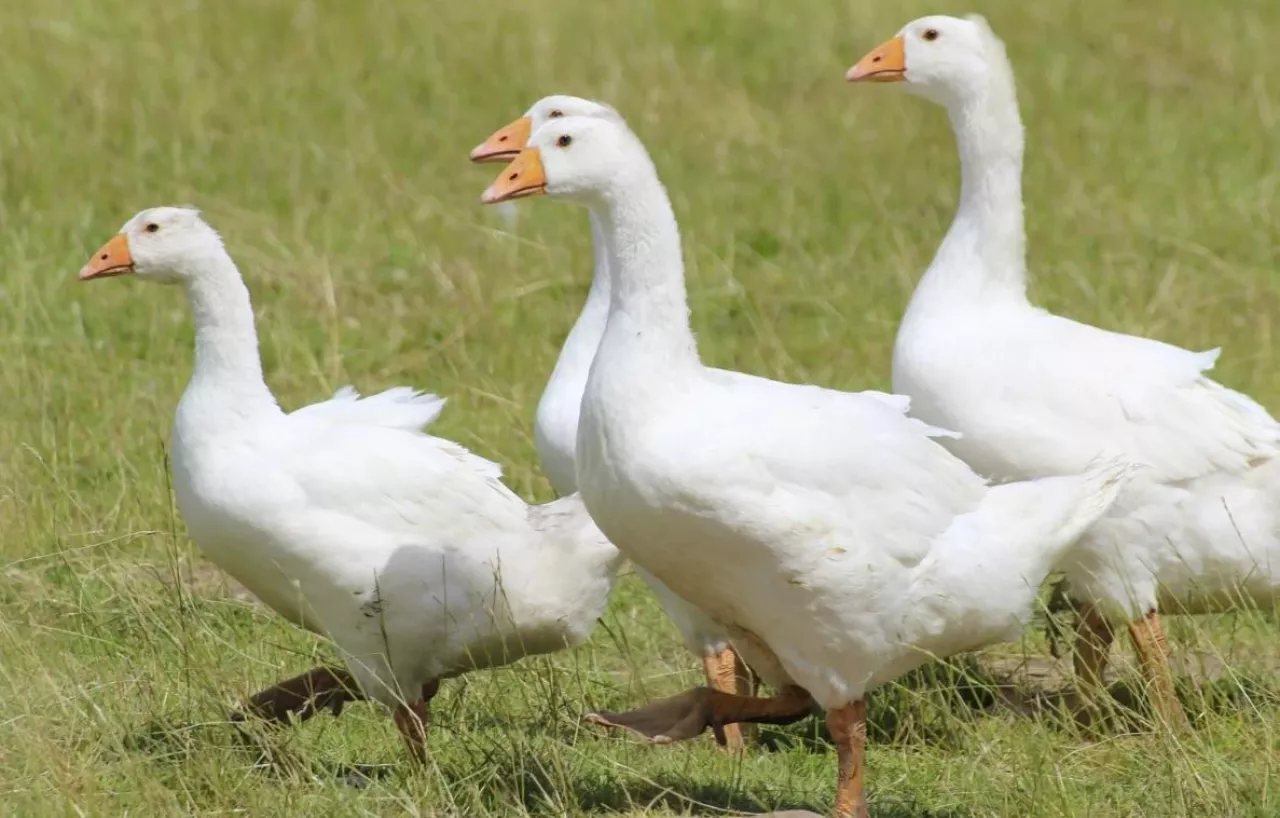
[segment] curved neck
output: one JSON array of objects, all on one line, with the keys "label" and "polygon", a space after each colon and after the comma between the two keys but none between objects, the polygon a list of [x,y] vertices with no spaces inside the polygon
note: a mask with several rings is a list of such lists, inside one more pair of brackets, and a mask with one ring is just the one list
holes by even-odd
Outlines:
[{"label": "curved neck", "polygon": [[606,234],[596,214],[590,210],[588,214],[591,231],[593,252],[593,265],[591,285],[582,309],[565,341],[552,376],[552,382],[563,379],[575,384],[580,396],[591,363],[595,356],[606,325],[610,302],[610,291],[609,248]]},{"label": "curved neck", "polygon": [[592,242],[593,261],[592,280],[584,312],[596,308],[607,314],[610,290],[609,251],[608,238],[595,211],[588,210],[588,218]]},{"label": "curved neck", "polygon": [[195,361],[187,394],[197,393],[205,405],[229,410],[239,418],[264,410],[279,410],[264,380],[252,308],[248,291],[234,263],[224,249],[195,261],[186,279],[184,288],[192,309],[195,332]]},{"label": "curved neck", "polygon": [[550,377],[542,393],[535,415],[535,441],[543,467],[555,488],[563,494],[574,491],[576,486],[573,464],[576,456],[576,438],[582,401],[591,368],[606,328],[610,301],[608,246],[602,227],[594,213],[589,212],[594,261],[591,285],[585,302],[562,347]]},{"label": "curved neck", "polygon": [[1021,183],[1024,137],[1012,77],[996,75],[984,86],[947,106],[956,137],[961,166],[961,190],[956,216],[921,286],[944,286],[950,297],[966,296],[986,301],[1002,298],[1026,299],[1025,240]]},{"label": "curved neck", "polygon": [[648,356],[657,356],[664,368],[683,363],[699,364],[696,345],[690,326],[679,229],[666,191],[652,168],[637,166],[628,183],[606,193],[592,206],[606,239],[609,253],[610,301],[607,325],[600,349],[641,350]]}]

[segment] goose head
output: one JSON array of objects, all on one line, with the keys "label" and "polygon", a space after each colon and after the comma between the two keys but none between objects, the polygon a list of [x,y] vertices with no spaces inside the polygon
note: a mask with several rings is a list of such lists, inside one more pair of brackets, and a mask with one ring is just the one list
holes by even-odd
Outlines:
[{"label": "goose head", "polygon": [[542,194],[586,204],[626,188],[632,175],[652,166],[646,153],[627,127],[619,120],[589,116],[578,116],[553,119],[533,133],[528,143],[481,196],[482,203],[489,204]]},{"label": "goose head", "polygon": [[527,145],[531,135],[551,120],[570,117],[589,117],[618,118],[616,111],[608,105],[577,97],[565,95],[552,95],[540,99],[522,116],[492,134],[483,142],[471,151],[470,158],[472,162],[509,162]]},{"label": "goose head", "polygon": [[994,74],[1008,69],[1002,45],[981,16],[971,15],[964,19],[939,15],[920,18],[904,26],[896,36],[877,47],[860,59],[845,75],[850,82],[902,83],[905,90],[949,107],[964,102],[977,91],[988,86]]},{"label": "goose head", "polygon": [[219,255],[224,251],[219,234],[203,220],[198,210],[193,208],[165,206],[143,210],[132,218],[90,258],[79,274],[80,281],[131,274],[143,279],[168,284],[179,283],[191,277],[199,267],[199,260]]}]

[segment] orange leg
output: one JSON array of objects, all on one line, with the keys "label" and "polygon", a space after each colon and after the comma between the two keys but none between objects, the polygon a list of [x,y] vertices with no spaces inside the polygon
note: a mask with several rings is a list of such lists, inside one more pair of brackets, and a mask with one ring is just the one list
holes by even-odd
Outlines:
[{"label": "orange leg", "polygon": [[706,688],[696,688],[626,713],[589,713],[587,720],[598,725],[629,729],[656,743],[668,743],[694,738],[710,727],[716,735],[717,742],[723,746],[726,742],[725,725],[742,723],[790,724],[809,715],[813,702],[808,693],[797,687],[786,687],[774,698],[759,698],[726,693]]},{"label": "orange leg", "polygon": [[423,685],[420,698],[412,702],[405,702],[398,705],[393,714],[394,721],[406,744],[412,758],[419,766],[425,766],[428,757],[426,742],[429,719],[429,703],[438,691],[438,682],[431,682]]},{"label": "orange leg", "polygon": [[1113,629],[1095,606],[1086,603],[1079,610],[1080,620],[1073,660],[1078,685],[1090,704],[1096,704],[1098,697],[1105,692],[1104,676],[1114,635]]},{"label": "orange leg", "polygon": [[869,818],[865,794],[866,707],[864,699],[827,711],[826,717],[829,730],[837,749],[838,761],[837,787],[834,812],[835,818]]},{"label": "orange leg", "polygon": [[1169,650],[1158,612],[1153,609],[1142,619],[1131,623],[1129,627],[1130,635],[1138,654],[1148,685],[1148,692],[1154,713],[1159,721],[1173,732],[1190,730],[1189,721],[1176,695],[1172,672],[1169,662]]},{"label": "orange leg", "polygon": [[[703,657],[704,671],[711,689],[723,693],[755,696],[754,680],[750,671],[732,648],[726,648],[718,654]],[[723,728],[725,740],[724,749],[734,752],[743,750],[748,740],[753,737],[754,730],[752,725],[726,724]]]}]

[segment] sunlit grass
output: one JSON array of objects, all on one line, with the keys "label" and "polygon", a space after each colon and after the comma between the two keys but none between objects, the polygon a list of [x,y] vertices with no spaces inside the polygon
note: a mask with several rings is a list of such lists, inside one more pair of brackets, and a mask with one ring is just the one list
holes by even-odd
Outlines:
[{"label": "sunlit grass", "polygon": [[[466,150],[547,92],[597,96],[618,106],[647,143],[672,193],[686,243],[694,326],[709,363],[844,388],[885,388],[895,323],[952,214],[957,184],[955,148],[941,111],[888,88],[847,87],[842,72],[854,59],[920,13],[982,11],[1009,44],[1028,132],[1026,196],[1034,297],[1071,316],[1197,348],[1226,347],[1215,375],[1280,410],[1275,322],[1280,313],[1280,50],[1280,7],[1266,0],[1133,2],[831,4],[817,0],[490,3],[55,0],[0,10],[0,209],[5,265],[0,284],[0,804],[5,814],[564,815],[605,812],[717,814],[780,807],[829,808],[835,760],[817,724],[766,734],[768,748],[730,759],[703,742],[657,750],[589,731],[580,713],[679,690],[698,676],[642,585],[628,579],[588,647],[449,683],[435,705],[432,770],[410,775],[390,720],[361,705],[272,739],[307,765],[386,764],[390,774],[358,789],[329,775],[259,771],[222,719],[241,696],[330,655],[327,648],[234,594],[187,541],[164,476],[170,414],[189,371],[191,332],[180,294],[131,282],[75,283],[85,256],[142,206],[194,201],[223,233],[255,296],[268,379],[286,408],[319,399],[347,381],[366,391],[408,382],[451,398],[437,430],[504,464],[509,484],[530,499],[548,499],[529,431],[536,399],[585,292],[590,254],[583,214],[562,204],[524,203],[511,225],[476,201],[496,169],[469,167]],[[1152,734],[1142,714],[1120,710],[1095,733],[1082,733],[1057,712],[1065,665],[1050,665],[1038,636],[948,671],[935,669],[874,697],[871,789],[875,816],[1264,816],[1280,812],[1274,782],[1278,641],[1270,612],[1171,622],[1184,700],[1198,729],[1176,743]]]}]

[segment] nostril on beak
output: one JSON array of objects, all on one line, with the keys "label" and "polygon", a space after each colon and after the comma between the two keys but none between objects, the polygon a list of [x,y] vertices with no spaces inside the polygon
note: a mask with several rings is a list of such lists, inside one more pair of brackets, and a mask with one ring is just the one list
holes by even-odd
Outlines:
[{"label": "nostril on beak", "polygon": [[498,142],[503,142],[507,141],[508,137],[508,136],[504,135],[499,138]]},{"label": "nostril on beak", "polygon": [[101,257],[101,260],[105,260],[104,261],[108,259],[108,254],[104,253]]},{"label": "nostril on beak", "polygon": [[882,57],[880,56],[875,56],[872,61],[873,63],[877,63],[881,61]]},{"label": "nostril on beak", "polygon": [[513,181],[517,179],[519,175],[518,173],[512,173],[509,177],[509,181]]}]

